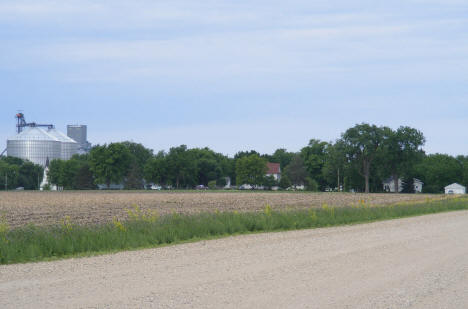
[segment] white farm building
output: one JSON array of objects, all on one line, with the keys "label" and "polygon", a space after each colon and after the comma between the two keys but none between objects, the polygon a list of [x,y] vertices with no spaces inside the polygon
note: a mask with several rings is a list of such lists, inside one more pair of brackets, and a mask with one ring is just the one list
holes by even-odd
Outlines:
[{"label": "white farm building", "polygon": [[445,194],[466,194],[466,187],[457,183],[454,183],[445,187]]}]

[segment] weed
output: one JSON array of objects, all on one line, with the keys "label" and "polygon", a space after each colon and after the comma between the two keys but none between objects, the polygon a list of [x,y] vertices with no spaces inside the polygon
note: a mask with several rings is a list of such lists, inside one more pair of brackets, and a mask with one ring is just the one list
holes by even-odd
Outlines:
[{"label": "weed", "polygon": [[132,206],[133,209],[126,209],[129,221],[141,221],[146,222],[153,223],[157,221],[159,217],[159,214],[157,210],[150,210],[142,211],[139,207],[138,205],[134,204]]},{"label": "weed", "polygon": [[122,222],[120,221],[115,217],[114,217],[112,222],[115,228],[120,231],[125,233],[126,229]]},{"label": "weed", "polygon": [[70,216],[65,216],[62,222],[62,226],[63,230],[68,231],[66,232],[71,232],[73,228],[73,223],[72,225]]},{"label": "weed", "polygon": [[8,242],[7,237],[6,237],[8,232],[10,229],[9,225],[7,222],[5,215],[1,215],[0,218],[0,241],[4,242]]}]

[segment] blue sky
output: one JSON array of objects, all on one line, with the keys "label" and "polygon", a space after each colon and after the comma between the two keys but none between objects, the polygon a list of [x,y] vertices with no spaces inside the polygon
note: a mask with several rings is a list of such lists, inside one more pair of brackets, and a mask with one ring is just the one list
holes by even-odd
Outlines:
[{"label": "blue sky", "polygon": [[232,155],[239,150],[254,149],[267,154],[283,147],[295,152],[306,145],[309,139],[335,140],[343,131],[357,123],[365,122],[394,127],[408,125],[423,131],[427,140],[425,150],[430,153],[468,154],[468,1],[446,0],[366,1],[340,0],[242,1],[184,1],[94,1],[0,0],[0,145],[4,148],[8,136],[14,135],[16,110],[23,110],[27,120],[53,123],[64,132],[67,124],[88,124],[88,140],[93,143],[129,140],[142,143],[156,151],[183,144],[193,147],[209,147],[219,152]]}]

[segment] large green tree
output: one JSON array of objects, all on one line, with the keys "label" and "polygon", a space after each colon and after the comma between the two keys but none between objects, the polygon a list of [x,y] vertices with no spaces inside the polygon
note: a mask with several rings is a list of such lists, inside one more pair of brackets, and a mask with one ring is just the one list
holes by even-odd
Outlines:
[{"label": "large green tree", "polygon": [[168,168],[165,151],[161,151],[152,158],[149,159],[145,165],[144,170],[144,177],[147,182],[151,182],[162,185],[167,185],[169,179],[168,172]]},{"label": "large green tree", "polygon": [[251,155],[242,157],[236,161],[236,179],[237,185],[247,184],[254,185],[261,185],[264,180],[267,170],[267,159],[263,158],[256,154]]},{"label": "large green tree", "polygon": [[279,148],[270,156],[269,157],[269,162],[280,163],[280,168],[283,170],[293,159],[296,154],[292,152],[288,152],[287,150],[283,148]]},{"label": "large green tree", "polygon": [[96,188],[93,175],[90,169],[88,155],[74,155],[72,158],[66,161],[57,159],[50,162],[48,175],[49,183],[54,184],[65,189],[82,190]]},{"label": "large green tree", "polygon": [[[344,143],[340,139],[333,144],[330,144],[327,148],[327,152],[326,161],[322,170],[323,171],[323,175],[330,187],[336,186],[337,190],[341,191],[341,189],[344,184],[345,170],[347,166],[345,147]],[[340,180],[343,179],[343,181]]]},{"label": "large green tree", "polygon": [[18,187],[18,185],[19,169],[20,165],[13,164],[9,164],[7,161],[2,158],[0,161],[0,180],[2,185],[1,190],[5,189],[9,190]]},{"label": "large green tree", "polygon": [[430,193],[441,193],[444,191],[444,187],[455,182],[461,183],[463,179],[463,171],[460,162],[455,158],[446,154],[430,154],[423,159],[416,167],[416,176],[424,182],[423,192]]},{"label": "large green tree", "polygon": [[235,160],[245,157],[253,155],[255,155],[262,156],[258,152],[254,150],[249,150],[251,151],[240,151],[235,154],[234,157]]},{"label": "large green tree", "polygon": [[306,179],[309,175],[309,174],[306,169],[303,158],[298,154],[296,154],[291,161],[284,171],[285,176],[289,179],[293,186],[298,186],[303,185],[306,183]]},{"label": "large green tree", "polygon": [[52,160],[49,165],[48,177],[49,183],[56,185],[60,187],[65,187],[66,185],[67,180],[65,178],[65,162],[64,160],[56,159],[57,160]]},{"label": "large green tree", "polygon": [[131,154],[131,158],[127,172],[125,176],[125,189],[143,189],[144,168],[149,159],[153,158],[153,151],[145,147],[141,144],[127,141],[120,143],[120,144],[127,148],[130,154]]},{"label": "large green tree", "polygon": [[370,190],[369,181],[371,173],[371,168],[374,161],[382,150],[385,132],[387,129],[383,127],[379,127],[365,123],[362,123],[350,128],[344,133],[342,135],[341,141],[343,144],[347,157],[348,161],[356,166],[359,173],[364,179],[365,183],[365,192],[369,194]]},{"label": "large green tree", "polygon": [[460,163],[462,170],[462,179],[461,184],[462,184],[466,187],[468,187],[468,156],[459,155],[458,157],[457,155],[457,159]]},{"label": "large green tree", "polygon": [[227,167],[224,162],[225,158],[222,154],[217,153],[212,150],[208,148],[195,148],[189,150],[194,156],[196,161],[197,169],[197,174],[198,184],[201,184],[207,186],[210,181],[215,181],[221,178],[221,177],[228,176],[228,172]]},{"label": "large green tree", "polygon": [[382,167],[392,176],[394,181],[395,191],[399,192],[398,183],[399,178],[404,174],[407,175],[413,167],[418,161],[422,160],[424,153],[421,147],[425,144],[425,139],[423,133],[413,128],[406,126],[401,126],[395,131],[388,128],[384,128],[384,139],[383,144],[384,150],[382,154]]},{"label": "large green tree", "polygon": [[304,161],[304,164],[311,178],[315,180],[320,188],[324,189],[326,184],[324,179],[322,170],[325,164],[327,156],[327,148],[329,147],[329,143],[315,139],[311,139],[306,147],[302,148],[300,153]]},{"label": "large green tree", "polygon": [[96,186],[94,182],[94,177],[90,169],[90,165],[86,162],[80,166],[75,177],[75,189],[80,190],[87,190],[96,189]]},{"label": "large green tree", "polygon": [[128,148],[120,143],[112,143],[108,145],[96,146],[91,149],[89,156],[90,168],[94,175],[96,184],[105,183],[109,189],[111,183],[119,183],[123,182],[125,176],[127,175],[130,164],[132,160],[132,155]]},{"label": "large green tree", "polygon": [[197,184],[197,171],[196,157],[194,153],[189,151],[188,150],[186,145],[182,145],[180,146],[171,148],[168,153],[166,157],[167,163],[167,170],[169,181],[177,188],[186,187],[191,187]]},{"label": "large green tree", "polygon": [[33,163],[29,161],[17,158],[11,157],[2,157],[0,160],[0,176],[2,180],[4,189],[7,185],[7,189],[11,189],[19,187],[23,187],[27,190],[35,190],[39,189],[39,185],[42,179],[43,175],[43,168],[39,165]]},{"label": "large green tree", "polygon": [[153,152],[152,150],[145,147],[141,144],[133,142],[127,141],[121,143],[123,146],[127,148],[132,156],[132,161],[134,161],[140,170],[143,170],[144,166],[149,159],[153,157]]}]

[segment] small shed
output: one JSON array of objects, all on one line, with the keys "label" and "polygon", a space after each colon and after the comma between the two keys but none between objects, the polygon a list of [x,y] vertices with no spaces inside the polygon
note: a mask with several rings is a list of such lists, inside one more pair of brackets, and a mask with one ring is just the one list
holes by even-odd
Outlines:
[{"label": "small shed", "polygon": [[466,194],[466,187],[457,183],[454,183],[445,187],[445,194]]}]

